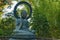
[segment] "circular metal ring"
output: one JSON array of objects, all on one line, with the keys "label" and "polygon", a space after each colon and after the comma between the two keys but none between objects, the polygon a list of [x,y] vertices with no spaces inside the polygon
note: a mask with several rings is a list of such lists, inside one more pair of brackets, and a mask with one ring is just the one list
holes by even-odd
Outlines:
[{"label": "circular metal ring", "polygon": [[27,19],[31,17],[32,13],[32,8],[30,4],[24,1],[20,1],[22,2],[18,2],[14,8],[14,12],[13,10],[14,14],[14,15],[16,18],[20,18],[17,14],[16,12],[18,11],[16,10],[18,6],[22,4],[26,4],[30,9],[30,13],[28,17],[27,18]]}]

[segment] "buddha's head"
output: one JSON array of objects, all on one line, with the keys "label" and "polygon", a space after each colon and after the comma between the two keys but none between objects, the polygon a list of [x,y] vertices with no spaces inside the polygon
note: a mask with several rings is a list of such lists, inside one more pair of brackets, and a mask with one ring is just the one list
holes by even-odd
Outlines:
[{"label": "buddha's head", "polygon": [[23,11],[22,9],[21,16],[23,19],[27,18],[27,13],[24,9]]}]

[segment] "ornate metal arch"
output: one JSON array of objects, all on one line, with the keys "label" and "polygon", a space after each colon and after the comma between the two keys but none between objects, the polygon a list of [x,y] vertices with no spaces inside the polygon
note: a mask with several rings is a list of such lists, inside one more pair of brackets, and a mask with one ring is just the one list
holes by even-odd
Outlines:
[{"label": "ornate metal arch", "polygon": [[27,18],[27,19],[31,17],[32,13],[32,9],[31,5],[27,2],[24,1],[18,2],[14,8],[14,12],[13,10],[14,14],[14,16],[17,18],[21,18],[19,17],[18,16],[16,12],[18,11],[16,10],[18,6],[22,4],[26,4],[30,9],[30,13],[28,17]]}]

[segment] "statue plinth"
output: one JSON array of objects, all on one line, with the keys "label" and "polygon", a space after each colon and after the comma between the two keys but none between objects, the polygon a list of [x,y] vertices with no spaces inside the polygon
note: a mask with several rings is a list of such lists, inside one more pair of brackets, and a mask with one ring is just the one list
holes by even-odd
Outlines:
[{"label": "statue plinth", "polygon": [[11,40],[36,40],[32,38],[35,38],[35,34],[32,33],[32,32],[21,30],[14,32],[14,34],[12,34],[12,38],[8,39]]}]

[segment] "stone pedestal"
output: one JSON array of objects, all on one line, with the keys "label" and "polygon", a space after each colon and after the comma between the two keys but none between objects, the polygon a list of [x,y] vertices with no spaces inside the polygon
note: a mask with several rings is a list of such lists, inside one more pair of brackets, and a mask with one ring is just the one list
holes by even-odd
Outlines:
[{"label": "stone pedestal", "polygon": [[35,40],[34,37],[35,39],[35,34],[33,34],[33,33],[29,31],[20,30],[13,33],[15,34],[12,34],[12,38],[8,39],[11,40]]}]

